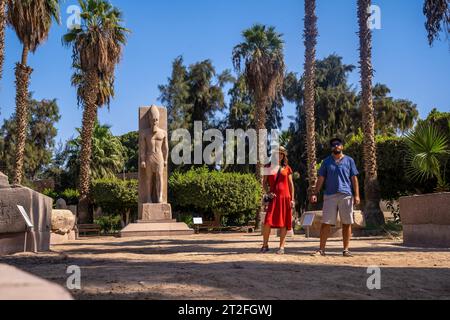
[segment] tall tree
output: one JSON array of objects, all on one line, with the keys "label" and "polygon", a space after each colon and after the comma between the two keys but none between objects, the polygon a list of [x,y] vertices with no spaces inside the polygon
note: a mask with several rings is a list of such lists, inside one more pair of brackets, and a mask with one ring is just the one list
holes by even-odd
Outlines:
[{"label": "tall tree", "polygon": [[167,108],[168,112],[168,122],[169,132],[178,129],[190,129],[192,126],[192,116],[190,112],[191,106],[188,102],[189,92],[189,85],[187,81],[188,75],[188,71],[184,63],[183,57],[179,56],[172,62],[172,73],[166,85],[159,85],[160,96],[159,99]]},{"label": "tall tree", "polygon": [[[233,85],[229,91],[230,101],[229,109],[226,120],[223,124],[223,130],[228,129],[241,129],[245,131],[255,127],[255,113],[256,107],[255,102],[246,84],[245,76],[241,75]],[[271,107],[268,107],[265,127],[271,130],[280,129],[282,125],[283,116],[282,114],[284,103],[281,91],[272,103]],[[228,164],[222,169],[226,171],[246,173],[255,173],[255,165],[251,165],[249,155],[247,152],[245,165],[241,164],[237,165],[232,164]],[[250,141],[246,140],[244,146],[250,150]],[[237,152],[237,145],[235,145],[235,152]]]},{"label": "tall tree", "polygon": [[365,177],[365,202],[364,213],[368,224],[379,226],[385,223],[384,215],[380,207],[380,194],[377,169],[377,152],[375,136],[375,112],[373,103],[372,86],[373,69],[372,66],[372,34],[369,25],[369,19],[370,15],[369,10],[371,4],[371,0],[358,0],[358,24],[359,22],[360,59],[359,63],[361,76],[361,99],[362,119],[364,138],[364,164],[366,176]]},{"label": "tall tree", "polygon": [[[238,73],[243,73],[245,77],[247,85],[252,95],[256,105],[255,112],[255,128],[257,132],[259,154],[265,149],[264,146],[265,141],[260,137],[260,130],[265,129],[267,111],[282,90],[285,68],[282,35],[276,32],[275,27],[266,27],[265,25],[257,24],[250,29],[244,30],[243,35],[244,41],[236,46],[233,51],[233,63],[235,68]],[[261,185],[263,184],[262,167],[263,167],[259,156],[256,168],[256,176]],[[258,212],[256,222],[259,229],[261,219]]]},{"label": "tall tree", "polygon": [[304,100],[306,121],[306,136],[307,158],[307,168],[309,184],[309,194],[313,193],[317,180],[316,138],[315,121],[315,75],[316,50],[318,31],[317,27],[316,4],[316,0],[305,0],[304,38],[305,52],[305,66],[304,64],[305,74],[304,78],[305,80]]},{"label": "tall tree", "polygon": [[3,74],[3,70],[5,55],[5,32],[7,19],[6,6],[6,1],[8,0],[0,0],[0,81],[1,81]]},{"label": "tall tree", "polygon": [[27,64],[28,55],[30,51],[34,53],[37,49],[48,37],[53,19],[60,23],[59,0],[8,0],[8,21],[16,33],[23,46],[21,62],[17,63],[15,68],[16,82],[16,104],[17,138],[14,180],[14,184],[21,184],[23,176],[23,169],[28,113],[28,99],[29,95],[28,90],[31,74],[33,70]]},{"label": "tall tree", "polygon": [[114,7],[106,0],[79,0],[82,22],[80,28],[74,28],[65,35],[63,39],[64,43],[73,48],[73,66],[77,66],[82,77],[82,89],[77,92],[82,95],[81,99],[84,107],[83,114],[81,138],[82,142],[80,153],[80,181],[79,185],[80,197],[80,220],[83,222],[91,219],[88,212],[88,198],[90,186],[90,169],[92,150],[92,136],[97,116],[98,101],[105,102],[100,100],[102,85],[113,83],[116,65],[120,62],[123,47],[126,43],[126,36],[129,31],[123,27],[122,15],[121,11]]},{"label": "tall tree", "polygon": [[[95,123],[92,139],[92,153],[90,167],[90,176],[92,179],[113,178],[124,169],[124,162],[125,150],[121,142],[119,137],[115,137],[111,132],[111,127],[108,125],[102,125]],[[68,141],[65,152],[67,167],[69,174],[75,178],[78,176],[81,166],[81,150],[83,142],[82,139],[82,129],[77,129],[79,136],[72,140]]]},{"label": "tall tree", "polygon": [[119,137],[119,139],[124,149],[125,159],[125,172],[131,173],[138,172],[139,160],[139,154],[138,150],[139,142],[138,144],[139,138],[139,134],[137,131],[133,131]]},{"label": "tall tree", "polygon": [[[57,132],[55,125],[60,119],[59,109],[56,100],[45,100],[38,101],[32,98],[30,93],[28,108],[29,110],[27,122],[29,123],[26,132],[26,137],[24,165],[24,178],[30,181],[41,177],[46,169],[51,164],[53,151],[55,146],[55,139]],[[14,173],[15,154],[17,139],[17,124],[15,120],[16,116],[12,114],[11,119],[5,120],[0,130],[0,169],[9,175]]]},{"label": "tall tree", "polygon": [[[229,91],[230,101],[229,112],[227,120],[227,126],[230,128],[239,128],[247,131],[250,128],[255,128],[255,123],[254,119],[256,107],[254,99],[247,86],[245,76],[241,75],[234,83],[232,88]],[[284,105],[282,94],[282,92],[279,92],[273,102],[271,107],[268,107],[265,127],[268,129],[277,129],[281,128],[283,118],[282,113],[282,109]]]},{"label": "tall tree", "polygon": [[160,94],[159,100],[168,107],[169,130],[184,129],[193,130],[194,122],[199,121],[203,122],[205,128],[213,127],[213,120],[216,112],[224,110],[226,106],[223,89],[226,83],[235,81],[228,69],[218,74],[210,59],[194,63],[187,68],[184,64],[183,57],[179,56],[173,61],[172,75],[168,80],[168,84],[159,86]]},{"label": "tall tree", "polygon": [[450,33],[450,0],[425,0],[423,11],[427,19],[425,27],[428,33],[428,39],[430,47],[438,37],[440,32],[443,31],[447,38],[447,40]]}]

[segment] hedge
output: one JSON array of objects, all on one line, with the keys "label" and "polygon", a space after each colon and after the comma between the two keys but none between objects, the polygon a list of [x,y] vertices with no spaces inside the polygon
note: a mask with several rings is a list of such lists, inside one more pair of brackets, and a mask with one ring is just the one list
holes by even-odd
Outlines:
[{"label": "hedge", "polygon": [[[382,200],[393,200],[397,199],[401,196],[411,194],[433,192],[433,182],[431,181],[420,183],[412,181],[406,174],[407,166],[407,160],[408,148],[404,139],[395,137],[377,137],[377,154],[378,176]],[[356,137],[346,145],[345,153],[354,159],[360,172],[360,177],[361,191],[364,196],[364,182],[365,176],[364,171],[363,152],[362,139]]]},{"label": "hedge", "polygon": [[138,207],[138,180],[122,180],[115,178],[111,179],[104,179],[94,180],[91,185],[91,197],[95,205],[101,207],[103,211],[109,215],[125,215],[129,216],[131,214],[136,215]]},{"label": "hedge", "polygon": [[177,172],[172,175],[169,180],[169,188],[171,203],[176,210],[183,210],[189,212],[194,211],[203,215],[214,214],[215,218],[225,216],[228,221],[233,221],[239,223],[246,223],[251,220],[254,219],[261,200],[262,190],[255,177],[250,174],[230,173],[226,173],[215,171],[210,171],[206,168],[196,168],[184,173]]}]

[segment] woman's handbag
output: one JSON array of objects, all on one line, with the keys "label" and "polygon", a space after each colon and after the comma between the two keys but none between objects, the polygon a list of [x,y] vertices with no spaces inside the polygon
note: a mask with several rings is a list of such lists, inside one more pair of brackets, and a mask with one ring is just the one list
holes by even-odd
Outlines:
[{"label": "woman's handbag", "polygon": [[[268,205],[269,204],[273,201],[276,196],[274,191],[270,190],[270,193],[264,195],[263,200],[264,204]],[[282,167],[280,167],[279,171],[278,171],[276,179],[274,184],[275,188],[277,184],[281,175],[281,173]]]}]

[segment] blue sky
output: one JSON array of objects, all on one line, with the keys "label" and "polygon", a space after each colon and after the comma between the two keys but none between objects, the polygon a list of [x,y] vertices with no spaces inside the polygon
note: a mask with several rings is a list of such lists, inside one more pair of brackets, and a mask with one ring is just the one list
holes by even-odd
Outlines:
[{"label": "blue sky", "polygon": [[[114,134],[119,135],[137,129],[137,111],[139,106],[157,103],[159,92],[156,86],[165,83],[171,72],[171,62],[179,55],[183,55],[187,64],[206,59],[211,59],[219,72],[232,67],[231,54],[232,48],[241,41],[241,31],[255,23],[261,23],[275,26],[284,36],[286,61],[289,71],[302,73],[304,50],[302,35],[304,10],[302,0],[168,0],[164,1],[124,0],[111,1],[124,12],[127,27],[132,30],[122,61],[117,71],[116,98],[112,103],[110,111],[104,109],[99,112],[100,123],[110,123]],[[432,49],[428,45],[424,25],[425,19],[422,13],[423,0],[373,0],[382,10],[382,30],[374,30],[373,61],[375,72],[375,81],[387,84],[396,98],[406,98],[417,104],[422,118],[434,107],[444,111],[450,111],[450,54],[448,42],[437,42]],[[34,69],[30,88],[36,99],[57,98],[62,117],[57,126],[59,131],[58,140],[64,141],[75,134],[75,128],[81,125],[81,110],[77,107],[75,89],[70,85],[71,67],[71,50],[61,45],[61,37],[66,31],[67,7],[77,2],[73,0],[67,0],[62,4],[63,22],[62,26],[54,25],[48,40],[28,61]],[[345,63],[357,65],[358,59],[358,47],[356,9],[356,0],[318,0],[319,34],[317,55],[319,59],[333,53],[343,56]],[[0,86],[0,121],[10,116],[14,109],[14,64],[20,58],[21,46],[12,30],[8,30],[6,36],[6,56],[4,76]],[[284,127],[289,124],[288,116],[295,114],[294,105],[286,104],[284,111]],[[358,72],[356,69],[349,80],[358,87]]]}]

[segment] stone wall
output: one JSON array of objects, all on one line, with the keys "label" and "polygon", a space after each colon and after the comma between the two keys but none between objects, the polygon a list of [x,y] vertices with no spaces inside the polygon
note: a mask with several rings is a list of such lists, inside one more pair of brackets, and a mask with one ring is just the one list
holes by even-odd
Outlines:
[{"label": "stone wall", "polygon": [[404,231],[404,243],[409,246],[426,247],[441,247],[450,248],[450,193],[441,193],[437,194],[433,194],[408,197],[404,197],[400,199],[400,213],[402,220]]},{"label": "stone wall", "polygon": [[[10,187],[4,175],[0,174],[0,255],[11,254],[25,251],[36,252],[49,251],[50,239],[51,214],[53,202],[51,198],[45,196],[25,187]],[[27,228],[23,218],[18,209],[17,204],[23,206],[34,226],[30,232],[26,233]],[[24,238],[27,233],[27,239]]]}]

